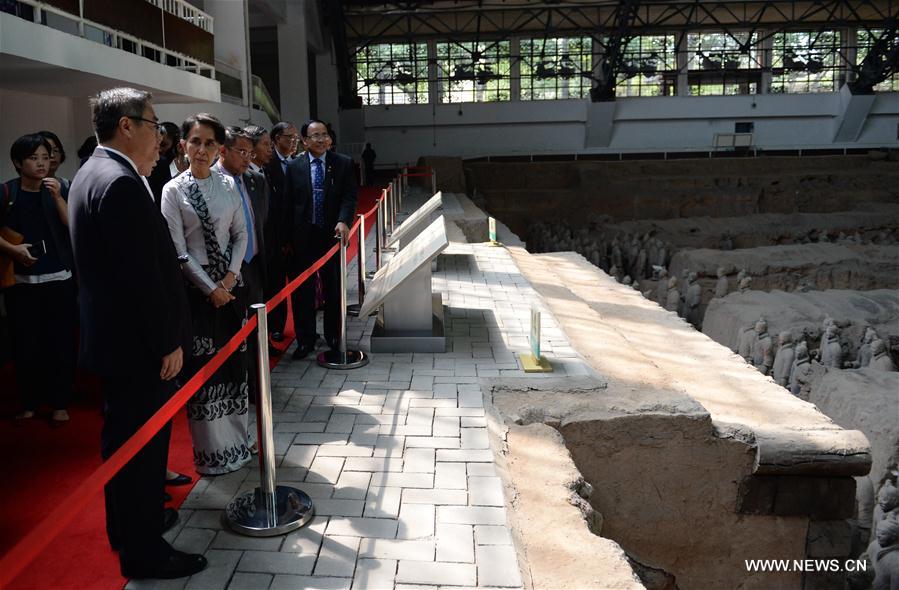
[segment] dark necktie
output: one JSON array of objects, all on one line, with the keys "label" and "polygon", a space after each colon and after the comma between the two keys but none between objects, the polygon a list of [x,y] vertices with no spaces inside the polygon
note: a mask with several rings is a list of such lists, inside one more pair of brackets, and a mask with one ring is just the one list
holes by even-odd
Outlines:
[{"label": "dark necktie", "polygon": [[324,228],[324,173],[322,165],[322,161],[318,158],[313,158],[312,163],[313,167],[312,171],[313,197],[313,224]]}]

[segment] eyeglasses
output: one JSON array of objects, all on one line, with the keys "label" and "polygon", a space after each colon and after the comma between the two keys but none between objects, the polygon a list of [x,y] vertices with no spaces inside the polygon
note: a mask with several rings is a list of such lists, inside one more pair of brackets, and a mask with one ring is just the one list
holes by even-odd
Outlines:
[{"label": "eyeglasses", "polygon": [[154,127],[157,134],[161,135],[165,135],[165,129],[163,125],[157,121],[146,119],[141,117],[129,116],[130,119],[150,123]]},{"label": "eyeglasses", "polygon": [[316,141],[324,141],[330,137],[328,134],[313,134],[308,136],[307,135],[306,139]]},{"label": "eyeglasses", "polygon": [[228,148],[233,151],[234,151],[244,158],[252,159],[256,157],[256,151],[249,151],[245,149],[240,149]]},{"label": "eyeglasses", "polygon": [[283,137],[291,141],[295,141],[299,138],[297,134],[283,134],[279,137]]}]

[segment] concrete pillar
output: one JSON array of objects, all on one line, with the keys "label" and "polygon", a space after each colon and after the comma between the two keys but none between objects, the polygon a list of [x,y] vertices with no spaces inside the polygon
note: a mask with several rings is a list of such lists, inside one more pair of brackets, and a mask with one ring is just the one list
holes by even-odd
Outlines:
[{"label": "concrete pillar", "polygon": [[855,65],[858,60],[858,27],[852,26],[840,31],[842,37],[841,41],[842,53],[840,60],[842,71],[841,79],[843,84],[853,81],[856,77],[850,66]]},{"label": "concrete pillar", "polygon": [[285,20],[277,26],[280,88],[280,101],[282,118],[299,125],[310,117],[310,110],[308,86],[307,39],[305,12],[306,0],[296,0],[285,4]]},{"label": "concrete pillar", "polygon": [[[329,52],[316,55],[316,68],[318,116],[326,122],[331,123],[332,127],[337,135],[339,144],[346,146],[347,139],[342,136],[340,127],[339,114],[338,83],[337,68],[333,53]],[[342,153],[349,153],[342,149],[338,145],[338,150]]]},{"label": "concrete pillar", "polygon": [[520,39],[514,36],[510,41],[510,101],[521,101],[521,66],[519,57],[520,55]]},{"label": "concrete pillar", "polygon": [[429,103],[435,105],[440,102],[439,91],[439,85],[437,80],[439,69],[436,62],[437,58],[436,41],[432,39],[427,41],[428,75],[428,83]]},{"label": "concrete pillar", "polygon": [[687,34],[683,33],[677,38],[676,53],[677,80],[676,91],[676,96],[689,96],[688,66],[689,60],[687,40]]},{"label": "concrete pillar", "polygon": [[764,39],[758,44],[757,49],[761,54],[762,71],[761,78],[761,85],[758,94],[768,94],[772,81],[771,67],[773,58],[773,36],[767,36],[767,31],[761,30],[756,33]]}]

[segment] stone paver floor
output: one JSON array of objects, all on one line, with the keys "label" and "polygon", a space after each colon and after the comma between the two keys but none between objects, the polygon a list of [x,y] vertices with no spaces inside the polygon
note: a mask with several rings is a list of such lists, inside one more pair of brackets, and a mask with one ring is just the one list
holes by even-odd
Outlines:
[{"label": "stone paver floor", "polygon": [[[208,569],[188,579],[168,581],[131,581],[127,588],[264,590],[309,589],[394,589],[491,587],[518,588],[522,583],[508,525],[501,481],[497,475],[488,438],[480,378],[545,377],[522,372],[516,354],[527,350],[531,306],[539,300],[506,251],[482,244],[453,244],[439,259],[432,286],[447,307],[447,353],[375,354],[367,367],[349,371],[325,370],[309,359],[293,362],[287,354],[272,373],[275,447],[278,483],[304,489],[313,499],[317,516],[305,527],[284,537],[256,538],[234,535],[221,525],[222,508],[236,495],[259,484],[257,463],[229,475],[201,479],[180,509],[181,521],[167,536],[179,550],[204,553],[210,562]],[[542,313],[543,351],[556,368],[553,376],[580,375],[589,372],[546,310]],[[350,319],[348,342],[365,350],[374,321]],[[348,301],[356,301],[354,288]]]}]

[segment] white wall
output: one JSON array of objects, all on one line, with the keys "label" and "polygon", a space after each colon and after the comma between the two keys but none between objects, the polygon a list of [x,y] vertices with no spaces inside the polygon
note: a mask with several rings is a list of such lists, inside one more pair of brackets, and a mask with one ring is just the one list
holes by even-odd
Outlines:
[{"label": "white wall", "polygon": [[86,100],[33,94],[0,89],[0,147],[2,154],[0,161],[0,180],[5,181],[16,176],[16,171],[9,157],[9,150],[13,142],[23,135],[45,129],[57,133],[67,153],[67,160],[61,167],[59,174],[72,179],[77,169],[78,159],[76,153],[83,140],[91,133],[90,111]]},{"label": "white wall", "polygon": [[184,103],[182,104],[155,104],[154,108],[160,121],[171,121],[180,126],[183,120],[190,115],[202,112],[206,112],[214,115],[220,119],[225,126],[235,126],[244,127],[252,123],[271,130],[272,124],[265,112],[254,109],[250,120],[247,107],[226,103]]},{"label": "white wall", "polygon": [[[86,137],[93,133],[89,106],[86,99],[76,99],[18,92],[0,89],[0,146],[2,153],[0,160],[0,180],[4,181],[16,176],[15,169],[9,158],[9,149],[13,141],[22,135],[45,129],[52,131],[59,136],[67,152],[67,160],[61,167],[61,175],[71,179],[77,170],[78,161],[77,150]],[[225,125],[247,126],[247,108],[225,103],[158,104],[153,105],[161,121],[172,121],[179,125],[188,115],[203,111],[212,113],[221,119]],[[263,111],[253,110],[252,123],[271,129],[272,124]]]},{"label": "white wall", "polygon": [[585,148],[588,102],[583,100],[377,106],[362,107],[366,141],[371,141],[378,154],[378,164],[413,162],[421,155],[475,156],[556,153],[592,153],[630,151],[679,151],[712,149],[714,133],[733,133],[735,121],[753,121],[755,125],[755,145],[760,148],[785,149],[808,147],[886,147],[897,145],[897,125],[899,121],[899,93],[879,94],[858,140],[851,144],[834,144],[833,139],[841,107],[838,92],[802,95],[767,95],[745,96],[631,98],[616,101],[611,145],[607,148]]}]

